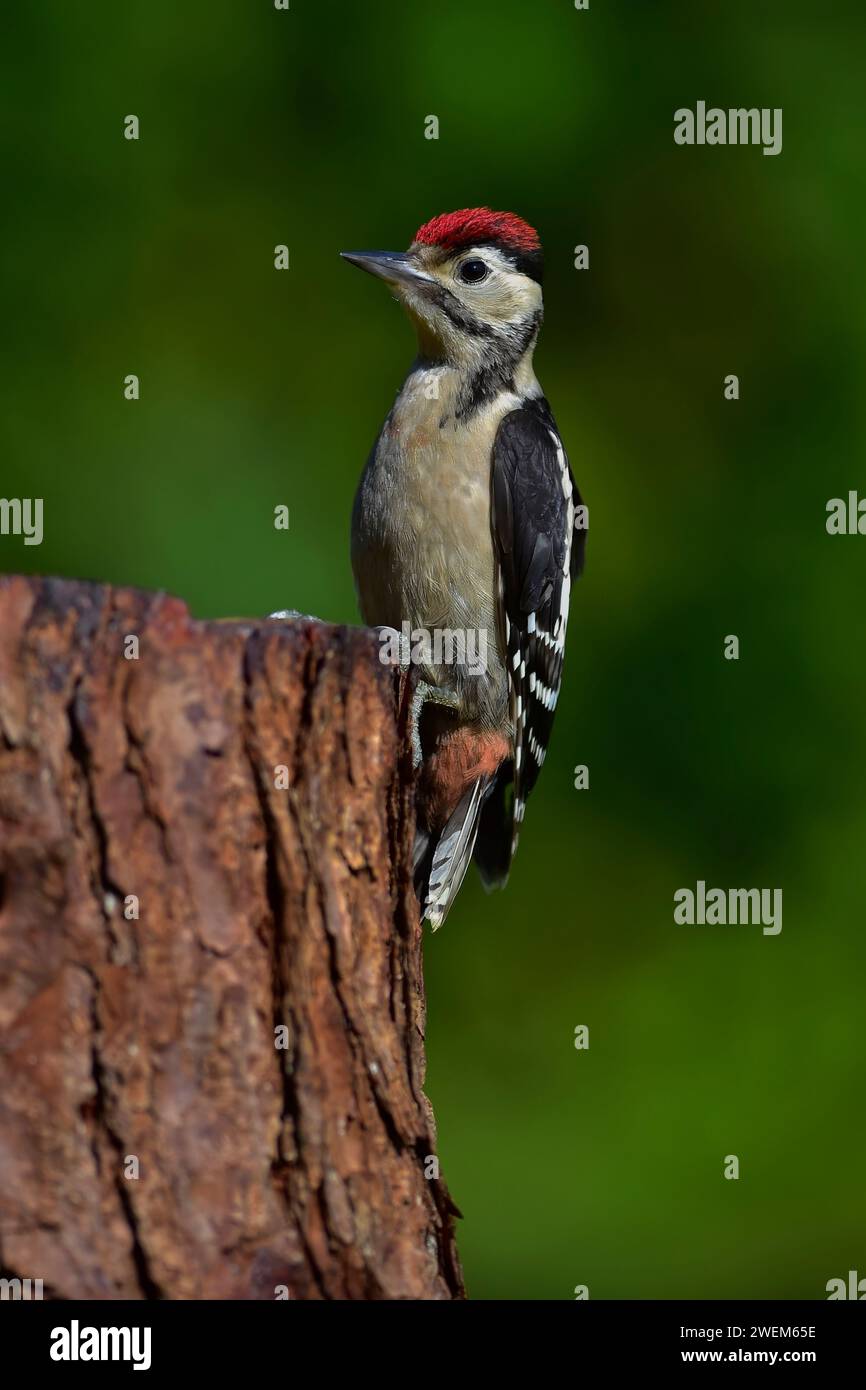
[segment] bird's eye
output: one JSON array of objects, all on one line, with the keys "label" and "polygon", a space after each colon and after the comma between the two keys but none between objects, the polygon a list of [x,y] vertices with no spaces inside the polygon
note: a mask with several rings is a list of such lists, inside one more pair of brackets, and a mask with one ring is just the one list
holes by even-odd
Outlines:
[{"label": "bird's eye", "polygon": [[457,273],[458,277],[462,282],[470,284],[477,284],[486,278],[489,273],[489,268],[483,260],[474,258],[464,261],[459,267]]}]

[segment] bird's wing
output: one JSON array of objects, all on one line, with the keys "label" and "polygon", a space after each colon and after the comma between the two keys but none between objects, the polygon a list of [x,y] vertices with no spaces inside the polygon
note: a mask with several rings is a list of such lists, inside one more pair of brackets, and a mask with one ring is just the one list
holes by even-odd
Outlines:
[{"label": "bird's wing", "polygon": [[506,860],[513,856],[527,799],[537,779],[549,741],[561,680],[571,584],[582,569],[586,535],[583,523],[583,505],[548,403],[542,396],[528,400],[501,420],[493,446],[492,489],[492,528],[497,568],[499,607],[505,651],[514,739],[513,799],[508,810],[511,831]]}]

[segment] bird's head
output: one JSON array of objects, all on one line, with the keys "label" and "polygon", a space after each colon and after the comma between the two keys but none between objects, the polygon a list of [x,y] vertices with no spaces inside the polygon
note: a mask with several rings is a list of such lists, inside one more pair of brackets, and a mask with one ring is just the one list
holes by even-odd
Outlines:
[{"label": "bird's head", "polygon": [[542,249],[536,231],[515,214],[478,208],[443,214],[422,225],[407,252],[362,251],[341,253],[347,261],[385,280],[408,311],[417,328],[422,355],[432,358],[442,358],[457,365],[472,365],[491,350],[527,351],[534,341],[542,315]]}]

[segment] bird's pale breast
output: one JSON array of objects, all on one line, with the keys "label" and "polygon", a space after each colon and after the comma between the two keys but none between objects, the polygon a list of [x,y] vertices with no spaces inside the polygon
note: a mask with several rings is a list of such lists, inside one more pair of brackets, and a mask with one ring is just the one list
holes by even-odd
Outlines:
[{"label": "bird's pale breast", "polygon": [[362,614],[366,623],[435,631],[458,630],[486,652],[486,676],[440,665],[423,671],[425,678],[438,685],[458,687],[462,699],[484,721],[502,721],[508,702],[497,621],[495,569],[490,526],[490,483],[492,448],[497,426],[509,403],[478,412],[467,425],[453,418],[452,387],[447,374],[433,370],[411,373],[374,446],[357,494],[353,519],[353,564]]}]

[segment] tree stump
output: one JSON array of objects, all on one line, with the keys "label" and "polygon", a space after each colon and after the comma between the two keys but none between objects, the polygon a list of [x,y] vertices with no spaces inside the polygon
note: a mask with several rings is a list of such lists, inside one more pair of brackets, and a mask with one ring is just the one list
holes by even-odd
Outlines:
[{"label": "tree stump", "polygon": [[406,681],[381,663],[371,633],[305,621],[196,622],[177,598],[84,583],[12,577],[0,582],[0,1276],[43,1280],[46,1298],[445,1299],[463,1297],[450,1197],[438,1174],[432,1113],[424,1093],[424,1005],[419,914],[412,887],[412,782]]}]

